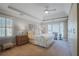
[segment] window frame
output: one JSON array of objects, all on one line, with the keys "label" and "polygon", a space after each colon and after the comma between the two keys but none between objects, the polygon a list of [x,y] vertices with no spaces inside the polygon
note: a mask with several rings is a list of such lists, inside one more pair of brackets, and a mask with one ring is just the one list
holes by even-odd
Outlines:
[{"label": "window frame", "polygon": [[[5,19],[5,22],[4,23],[5,23],[5,26],[2,26],[2,24],[1,25],[0,28],[2,29],[2,28],[5,28],[5,35],[4,36],[2,36],[2,33],[1,34],[0,37],[12,37],[13,34],[13,24],[14,22],[13,22],[13,19],[9,17],[6,17],[6,16],[0,16],[0,20],[1,20],[1,22],[0,23],[2,23],[2,18],[4,18]],[[7,35],[8,32],[7,31],[8,28],[11,28],[12,29],[12,33],[11,36],[9,36]],[[8,20],[7,19],[9,19],[10,21],[12,21],[12,23],[11,26],[9,26],[9,27],[7,26],[7,22]],[[10,24],[9,24],[10,25]],[[2,30],[1,31],[2,31]]]}]

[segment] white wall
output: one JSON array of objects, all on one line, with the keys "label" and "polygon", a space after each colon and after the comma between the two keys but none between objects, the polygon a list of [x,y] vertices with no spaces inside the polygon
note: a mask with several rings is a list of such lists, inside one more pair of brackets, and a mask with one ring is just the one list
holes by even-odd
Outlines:
[{"label": "white wall", "polygon": [[38,24],[27,20],[15,18],[14,22],[15,20],[15,31],[17,32],[15,32],[17,36],[19,33],[20,32],[27,33],[29,30],[29,24],[31,24],[35,26],[36,25]]},{"label": "white wall", "polygon": [[65,20],[64,23],[64,40],[67,41],[68,41],[68,20]]},{"label": "white wall", "polygon": [[73,4],[71,10],[70,15],[69,13],[68,24],[68,38],[70,45],[70,46],[72,50],[72,55],[77,55],[77,4]]}]

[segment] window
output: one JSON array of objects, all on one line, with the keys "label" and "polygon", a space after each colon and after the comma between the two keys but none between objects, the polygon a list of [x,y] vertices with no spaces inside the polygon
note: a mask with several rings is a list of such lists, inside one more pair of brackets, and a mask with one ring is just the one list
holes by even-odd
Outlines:
[{"label": "window", "polygon": [[13,23],[12,19],[7,18],[3,17],[0,17],[0,37],[11,36],[12,36],[13,24]]},{"label": "window", "polygon": [[59,33],[59,24],[57,23],[55,24],[53,24],[53,32],[55,32]]},{"label": "window", "polygon": [[48,33],[52,33],[52,25],[50,24],[48,24]]},{"label": "window", "polygon": [[63,27],[64,23],[62,22],[58,22],[60,23],[56,23],[48,24],[48,33],[57,33],[57,34],[59,38],[59,34],[63,35],[61,36],[64,37],[64,25]]},{"label": "window", "polygon": [[61,33],[63,38],[64,36],[64,23],[62,22],[60,22],[60,35]]}]

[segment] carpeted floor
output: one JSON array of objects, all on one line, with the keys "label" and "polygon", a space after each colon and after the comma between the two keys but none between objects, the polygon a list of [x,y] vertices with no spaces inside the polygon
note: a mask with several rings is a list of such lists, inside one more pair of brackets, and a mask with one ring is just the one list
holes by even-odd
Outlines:
[{"label": "carpeted floor", "polygon": [[55,41],[52,45],[51,47],[47,48],[45,48],[37,46],[31,44],[27,44],[20,46],[15,47],[4,51],[3,52],[2,51],[0,55],[3,56],[71,56],[71,54],[72,56],[71,51],[67,43],[68,42],[60,41],[62,40],[58,41]]}]

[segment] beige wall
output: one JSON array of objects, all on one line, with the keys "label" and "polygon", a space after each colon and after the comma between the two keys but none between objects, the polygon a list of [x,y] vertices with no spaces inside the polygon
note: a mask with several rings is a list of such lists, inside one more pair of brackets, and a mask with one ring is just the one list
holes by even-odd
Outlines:
[{"label": "beige wall", "polygon": [[68,41],[69,41],[72,53],[72,55],[77,55],[77,4],[72,4],[71,12],[70,13],[68,19]]}]

